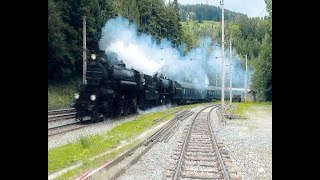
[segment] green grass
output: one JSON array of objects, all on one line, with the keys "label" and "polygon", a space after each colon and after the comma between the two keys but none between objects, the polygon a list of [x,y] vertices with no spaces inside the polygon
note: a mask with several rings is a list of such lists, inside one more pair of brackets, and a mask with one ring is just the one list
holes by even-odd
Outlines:
[{"label": "green grass", "polygon": [[68,108],[73,101],[74,99],[74,95],[76,92],[76,82],[74,81],[68,84],[56,85],[48,85],[48,110],[64,108]]},{"label": "green grass", "polygon": [[187,22],[179,22],[182,26],[183,33],[182,38],[186,45],[185,52],[185,53],[191,49],[189,48],[200,46],[202,41],[203,37],[210,37],[213,39],[217,39],[221,36],[220,35],[219,33],[221,29],[220,25],[220,22],[210,21],[203,21],[195,26],[196,22],[191,20]]},{"label": "green grass", "polygon": [[196,24],[195,21],[189,21],[188,24],[188,26],[186,22],[181,22],[179,23],[183,26],[181,27],[186,27],[190,30],[189,31],[194,28],[197,29],[206,29],[210,28],[208,29],[214,28],[219,25],[220,25],[220,22],[210,21],[203,21],[200,23],[198,23],[198,26],[193,26]]},{"label": "green grass", "polygon": [[84,160],[84,163],[79,167],[72,170],[70,170],[64,174],[61,175],[56,178],[57,180],[74,179],[78,177],[83,173],[89,170],[92,170],[96,168],[102,164],[109,161],[109,160],[117,158],[121,153],[128,149],[132,148],[139,143],[138,141],[134,141],[134,142],[116,150],[106,154],[98,158],[96,158],[93,160]]},{"label": "green grass", "polygon": [[241,103],[234,102],[236,103],[232,103],[235,104],[237,106],[236,111],[235,109],[234,113],[240,115],[244,115],[245,111],[248,111],[252,112],[256,111],[252,108],[255,107],[260,107],[270,105],[272,105],[272,102],[239,102]]},{"label": "green grass", "polygon": [[[197,104],[193,105],[181,106],[173,108],[168,109],[164,111],[141,115],[136,119],[132,121],[123,123],[115,127],[109,131],[102,135],[94,135],[83,137],[73,143],[67,144],[60,147],[55,148],[48,151],[48,172],[50,173],[61,169],[69,166],[75,163],[86,161],[91,158],[103,152],[111,150],[121,145],[121,141],[131,139],[137,136],[149,128],[154,125],[153,120],[165,117],[162,121],[166,121],[174,116],[170,115],[178,110],[183,109],[189,109],[197,106]],[[159,124],[161,121],[160,121],[155,124]]]},{"label": "green grass", "polygon": [[[220,24],[220,22],[212,21],[208,21],[204,20],[204,21],[201,22],[203,23],[198,23],[199,27],[201,28],[205,28],[206,26],[206,25],[210,27],[211,29],[212,24],[215,26]],[[195,22],[196,21],[190,21],[189,20],[188,25],[187,24],[185,21],[183,21],[179,23],[183,26],[188,26],[190,27],[190,29],[194,26]]]}]

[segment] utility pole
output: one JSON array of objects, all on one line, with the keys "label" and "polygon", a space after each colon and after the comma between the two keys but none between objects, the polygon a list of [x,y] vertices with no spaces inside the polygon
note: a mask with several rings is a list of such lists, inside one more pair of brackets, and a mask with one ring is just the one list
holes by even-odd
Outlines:
[{"label": "utility pole", "polygon": [[224,56],[224,0],[221,0],[222,12],[222,38],[221,42],[222,48],[222,86],[221,97],[222,111],[224,107],[224,98],[225,82],[225,72],[224,65],[225,67]]},{"label": "utility pole", "polygon": [[247,72],[248,74],[247,67],[247,54],[246,57],[246,63],[245,76],[245,101],[247,101]]},{"label": "utility pole", "polygon": [[230,104],[232,104],[232,48],[231,39],[230,42],[230,84],[229,86],[230,90],[230,94],[229,92],[230,96]]},{"label": "utility pole", "polygon": [[218,72],[216,68],[216,74],[215,75],[216,79],[215,77],[216,81],[216,88],[218,85],[218,80],[217,76]]},{"label": "utility pole", "polygon": [[87,84],[86,75],[86,16],[83,16],[83,84]]}]

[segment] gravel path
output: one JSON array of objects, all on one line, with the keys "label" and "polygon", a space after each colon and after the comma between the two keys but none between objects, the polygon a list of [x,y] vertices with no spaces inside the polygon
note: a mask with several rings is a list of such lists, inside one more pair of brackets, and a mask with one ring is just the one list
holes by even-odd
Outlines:
[{"label": "gravel path", "polygon": [[219,128],[215,133],[217,140],[223,142],[229,152],[234,164],[239,167],[239,171],[242,176],[243,180],[262,179],[272,179],[272,109],[271,105],[267,106],[259,107],[254,107],[255,112],[247,112],[246,115],[249,119],[237,119],[227,120],[226,125]]}]

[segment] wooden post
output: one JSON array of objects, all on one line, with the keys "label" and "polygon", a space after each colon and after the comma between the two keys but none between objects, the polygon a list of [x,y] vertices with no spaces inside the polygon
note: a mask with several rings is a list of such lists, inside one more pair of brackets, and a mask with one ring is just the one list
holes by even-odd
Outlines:
[{"label": "wooden post", "polygon": [[83,16],[83,84],[87,84],[86,75],[86,16]]}]

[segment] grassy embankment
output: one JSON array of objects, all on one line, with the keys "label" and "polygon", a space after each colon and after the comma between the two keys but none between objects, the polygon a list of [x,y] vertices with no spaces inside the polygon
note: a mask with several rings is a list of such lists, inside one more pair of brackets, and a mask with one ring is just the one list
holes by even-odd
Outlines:
[{"label": "grassy embankment", "polygon": [[53,85],[48,85],[48,110],[64,108],[69,108],[74,99],[74,95],[76,92],[76,85],[77,87],[76,81],[73,81],[67,84]]}]

